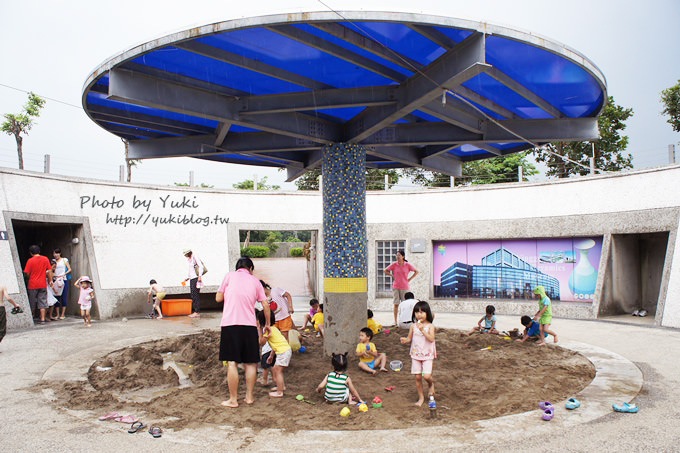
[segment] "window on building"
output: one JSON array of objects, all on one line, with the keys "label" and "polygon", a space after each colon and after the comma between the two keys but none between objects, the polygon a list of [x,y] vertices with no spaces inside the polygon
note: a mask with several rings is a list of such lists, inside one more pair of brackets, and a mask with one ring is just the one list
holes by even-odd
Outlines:
[{"label": "window on building", "polygon": [[385,268],[397,259],[395,257],[397,250],[405,250],[405,240],[393,240],[391,241],[376,241],[376,292],[387,292],[391,293],[392,289],[392,278],[384,273]]}]

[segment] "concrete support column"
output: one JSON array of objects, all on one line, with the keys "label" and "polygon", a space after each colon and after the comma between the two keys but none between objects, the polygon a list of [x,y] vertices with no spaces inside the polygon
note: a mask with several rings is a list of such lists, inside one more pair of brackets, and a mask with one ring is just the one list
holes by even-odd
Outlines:
[{"label": "concrete support column", "polygon": [[322,164],[323,188],[324,282],[324,309],[325,327],[324,350],[325,354],[352,352],[356,346],[359,330],[366,326],[367,294],[367,262],[365,170],[365,162],[366,152],[364,147],[356,144],[332,144],[324,147]]}]

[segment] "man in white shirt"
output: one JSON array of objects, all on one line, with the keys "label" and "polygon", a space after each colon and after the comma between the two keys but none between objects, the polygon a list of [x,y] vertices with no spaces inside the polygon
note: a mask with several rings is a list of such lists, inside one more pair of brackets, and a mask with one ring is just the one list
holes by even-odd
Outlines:
[{"label": "man in white shirt", "polygon": [[412,292],[405,293],[405,300],[400,303],[398,309],[398,326],[401,328],[409,329],[412,323],[413,309],[418,300],[416,300]]}]

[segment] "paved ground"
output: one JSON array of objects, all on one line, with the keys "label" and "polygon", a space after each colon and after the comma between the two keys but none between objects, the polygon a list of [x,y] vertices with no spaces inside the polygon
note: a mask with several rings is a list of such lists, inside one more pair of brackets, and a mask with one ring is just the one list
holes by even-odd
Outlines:
[{"label": "paved ground", "polygon": [[[0,344],[0,385],[3,393],[0,405],[0,443],[3,451],[121,451],[130,450],[165,451],[250,449],[255,450],[367,450],[366,437],[374,450],[547,451],[585,451],[595,448],[606,451],[677,451],[680,432],[677,422],[680,412],[675,397],[680,372],[677,358],[680,351],[680,331],[633,324],[556,319],[553,325],[563,345],[579,349],[589,356],[598,367],[597,381],[578,396],[583,402],[583,410],[568,412],[561,408],[553,422],[542,422],[538,411],[473,424],[422,429],[403,428],[387,431],[364,433],[317,431],[291,435],[274,430],[256,436],[248,430],[237,430],[224,426],[190,431],[168,432],[159,440],[146,434],[130,435],[114,423],[97,422],[95,413],[83,411],[66,411],[52,407],[49,392],[35,393],[24,390],[42,379],[84,379],[84,373],[95,358],[115,349],[147,340],[193,332],[205,328],[216,328],[219,321],[217,314],[206,314],[198,321],[182,317],[159,321],[136,319],[128,321],[95,322],[91,329],[85,329],[76,320],[10,333]],[[469,328],[477,322],[479,314],[438,314],[434,324],[442,327]],[[640,406],[639,414],[622,414],[611,412],[607,406],[626,395]],[[296,316],[299,320],[308,307],[306,298],[295,298]],[[515,327],[516,317],[498,316],[501,328]],[[376,313],[379,322],[388,323],[391,318],[390,312]]]}]

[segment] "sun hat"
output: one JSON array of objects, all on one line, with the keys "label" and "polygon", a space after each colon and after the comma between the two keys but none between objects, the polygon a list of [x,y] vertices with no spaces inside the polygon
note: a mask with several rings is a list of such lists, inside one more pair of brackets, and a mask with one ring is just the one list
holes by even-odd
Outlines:
[{"label": "sun hat", "polygon": [[92,283],[92,280],[88,277],[90,276],[82,276],[80,280],[82,282],[88,282]]},{"label": "sun hat", "polygon": [[192,252],[192,250],[188,248],[184,248],[183,251],[183,255],[186,255]]}]

